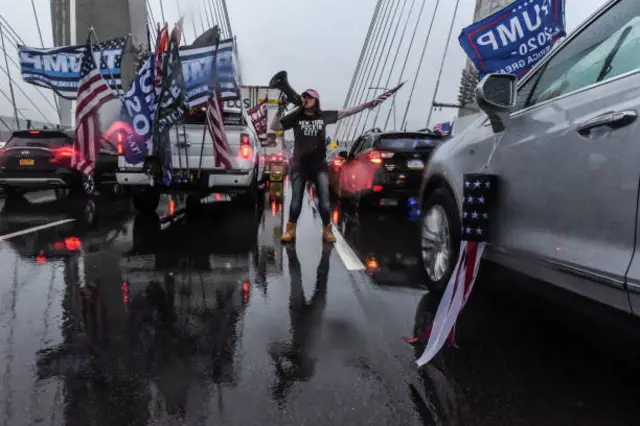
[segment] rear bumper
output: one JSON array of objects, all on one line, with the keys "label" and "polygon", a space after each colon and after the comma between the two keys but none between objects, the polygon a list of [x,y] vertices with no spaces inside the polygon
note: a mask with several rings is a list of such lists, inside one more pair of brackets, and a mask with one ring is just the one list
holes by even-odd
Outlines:
[{"label": "rear bumper", "polygon": [[0,187],[4,189],[19,189],[32,190],[71,187],[76,186],[81,184],[81,178],[79,173],[70,171],[63,173],[34,173],[4,172],[0,173]]},{"label": "rear bumper", "polygon": [[[200,191],[238,193],[243,193],[249,190],[255,177],[254,176],[253,170],[244,173],[216,172],[202,170],[202,182],[198,185],[182,186],[178,185],[167,188],[169,190],[178,190],[181,188],[187,189],[188,188],[192,189],[196,192]],[[137,186],[154,186],[156,183],[153,177],[139,171],[121,170],[116,173],[116,180],[120,185]]]}]

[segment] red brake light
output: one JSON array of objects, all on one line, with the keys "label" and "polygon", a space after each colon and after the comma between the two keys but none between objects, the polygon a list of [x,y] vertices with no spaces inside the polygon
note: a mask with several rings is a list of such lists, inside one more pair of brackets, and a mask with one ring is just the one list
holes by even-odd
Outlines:
[{"label": "red brake light", "polygon": [[27,132],[30,134],[40,134],[40,131],[38,130],[31,130]]},{"label": "red brake light", "polygon": [[243,298],[244,305],[245,304],[247,304],[249,300],[249,295],[250,289],[249,282],[245,281],[242,286]]},{"label": "red brake light", "polygon": [[54,154],[54,158],[50,160],[53,164],[54,163],[60,162],[66,159],[69,159],[75,155],[75,152],[73,148],[69,147],[60,147],[62,148],[51,149],[50,151]]},{"label": "red brake light", "polygon": [[340,167],[344,164],[345,160],[344,158],[338,157],[333,160],[333,165],[336,167]]},{"label": "red brake light", "polygon": [[76,237],[70,237],[65,239],[64,243],[67,250],[72,251],[76,251],[80,250],[82,245],[80,239]]},{"label": "red brake light", "polygon": [[117,146],[117,154],[119,155],[123,155],[124,153],[124,149],[123,144],[119,143]]},{"label": "red brake light", "polygon": [[129,298],[129,285],[127,281],[123,281],[121,286],[123,303],[126,304],[128,304]]},{"label": "red brake light", "polygon": [[121,132],[118,132],[116,135],[116,142],[119,143],[123,143],[125,139],[124,136],[125,135]]},{"label": "red brake light", "polygon": [[240,152],[240,157],[244,159],[248,159],[251,157],[252,153],[251,147],[247,145],[245,145],[241,147]]},{"label": "red brake light", "polygon": [[381,185],[374,185],[373,187],[373,191],[376,192],[381,192],[383,190],[383,186]]},{"label": "red brake light", "polygon": [[374,150],[369,153],[369,160],[373,163],[377,164],[381,164],[383,160],[384,159],[388,159],[393,157],[395,153],[391,152],[381,151]]},{"label": "red brake light", "polygon": [[245,134],[242,134],[241,137],[241,144],[244,145],[249,145],[250,141],[249,135]]}]

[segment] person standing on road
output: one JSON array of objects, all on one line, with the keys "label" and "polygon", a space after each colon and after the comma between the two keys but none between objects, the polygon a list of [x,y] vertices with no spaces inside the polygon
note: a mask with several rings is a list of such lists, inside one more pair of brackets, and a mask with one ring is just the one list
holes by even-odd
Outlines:
[{"label": "person standing on road", "polygon": [[372,109],[381,103],[378,99],[371,101],[343,110],[323,111],[320,106],[320,99],[317,91],[310,89],[302,93],[302,105],[289,114],[283,117],[284,107],[282,103],[270,126],[273,131],[294,129],[294,149],[290,167],[290,177],[292,193],[288,222],[284,233],[281,238],[284,243],[294,240],[296,235],[296,223],[301,212],[305,188],[307,181],[314,183],[318,196],[320,214],[323,225],[323,239],[327,242],[335,242],[330,222],[330,203],[328,169],[325,161],[326,153],[325,139],[327,125],[334,124],[339,120],[360,112],[368,108]]}]

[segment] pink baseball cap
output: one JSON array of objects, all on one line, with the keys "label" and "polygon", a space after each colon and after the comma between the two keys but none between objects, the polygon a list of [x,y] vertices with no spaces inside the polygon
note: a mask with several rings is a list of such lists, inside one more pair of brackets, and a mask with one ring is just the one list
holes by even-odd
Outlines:
[{"label": "pink baseball cap", "polygon": [[302,93],[302,96],[308,95],[308,96],[317,100],[320,101],[320,100],[318,92],[312,89],[307,89],[306,91]]}]

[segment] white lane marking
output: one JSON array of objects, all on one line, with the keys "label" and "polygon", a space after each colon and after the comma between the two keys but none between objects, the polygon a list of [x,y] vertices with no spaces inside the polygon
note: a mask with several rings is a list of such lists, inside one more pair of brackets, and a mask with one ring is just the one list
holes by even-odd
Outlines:
[{"label": "white lane marking", "polygon": [[332,224],[333,233],[336,238],[336,242],[333,244],[336,250],[343,262],[347,270],[353,271],[358,270],[364,270],[365,266],[346,241],[338,230],[336,226]]},{"label": "white lane marking", "polygon": [[18,236],[39,231],[45,229],[61,225],[67,223],[75,221],[77,219],[66,219],[42,225],[34,227],[4,235],[0,236],[0,241],[2,241]]}]

